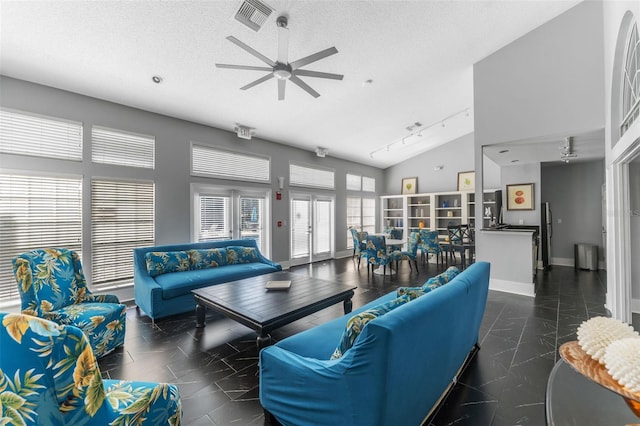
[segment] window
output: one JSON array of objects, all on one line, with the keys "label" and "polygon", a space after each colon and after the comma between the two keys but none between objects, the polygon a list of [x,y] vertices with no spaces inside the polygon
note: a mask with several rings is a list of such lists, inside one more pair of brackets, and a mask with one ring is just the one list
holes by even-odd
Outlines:
[{"label": "window", "polygon": [[0,151],[6,153],[82,161],[82,144],[83,138],[82,123],[3,109],[0,112]]},{"label": "window", "polygon": [[91,241],[92,257],[91,261],[92,275],[92,289],[98,289],[120,284],[130,284],[133,277],[133,260],[132,249],[136,247],[154,245],[154,186],[152,182],[119,181],[94,179],[91,183]]},{"label": "window", "polygon": [[154,169],[155,165],[155,138],[153,137],[93,126],[92,131],[92,161],[96,163],[101,163],[144,168]]},{"label": "window", "polygon": [[[354,228],[371,233],[375,233],[375,198],[347,197],[347,226],[350,228]],[[347,249],[353,249],[353,240],[350,231],[347,236]]]},{"label": "window", "polygon": [[376,183],[375,178],[365,177],[363,175],[362,180],[362,191],[367,192],[375,192]]},{"label": "window", "polygon": [[191,171],[192,175],[249,181],[264,182],[270,182],[270,158],[246,154],[210,147],[192,144],[191,154]]},{"label": "window", "polygon": [[375,192],[375,178],[372,178],[358,175],[350,174],[346,174],[346,189],[352,191]]},{"label": "window", "polygon": [[10,174],[0,174],[0,303],[20,300],[12,268],[12,258],[21,253],[38,248],[47,247],[62,247],[77,251],[81,255],[82,209],[82,179],[78,177],[53,177]]},{"label": "window", "polygon": [[315,168],[291,163],[290,166],[290,186],[299,186],[326,189],[335,189],[335,172],[332,170]]},{"label": "window", "polygon": [[230,220],[230,197],[207,195],[201,194],[198,199],[199,209],[199,224],[197,232],[197,242],[229,239],[231,233]]},{"label": "window", "polygon": [[[360,230],[362,225],[361,218],[361,203],[362,199],[359,197],[347,197],[346,201],[347,207],[347,228],[354,228]],[[353,238],[350,231],[347,236],[347,248],[352,249],[353,247]]]},{"label": "window", "polygon": [[640,112],[640,41],[638,33],[637,23],[635,23],[630,33],[622,84],[622,114],[623,120],[621,126],[621,134],[622,136],[637,118]]},{"label": "window", "polygon": [[361,191],[362,187],[362,179],[360,175],[346,174],[346,189],[348,190],[357,191]]}]

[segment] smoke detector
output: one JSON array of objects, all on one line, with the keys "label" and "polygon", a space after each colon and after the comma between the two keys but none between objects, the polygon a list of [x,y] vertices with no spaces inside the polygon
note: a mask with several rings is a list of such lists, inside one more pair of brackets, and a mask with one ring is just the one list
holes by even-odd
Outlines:
[{"label": "smoke detector", "polygon": [[315,150],[317,157],[323,158],[327,156],[329,151],[327,148],[319,147]]},{"label": "smoke detector", "polygon": [[256,32],[260,29],[267,19],[274,10],[267,4],[257,0],[244,0],[239,9],[236,13],[235,18],[238,21]]}]

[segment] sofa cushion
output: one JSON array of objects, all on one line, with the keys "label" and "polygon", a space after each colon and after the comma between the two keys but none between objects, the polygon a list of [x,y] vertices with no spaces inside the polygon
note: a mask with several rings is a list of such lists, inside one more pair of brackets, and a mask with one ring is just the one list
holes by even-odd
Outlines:
[{"label": "sofa cushion", "polygon": [[191,249],[187,252],[189,257],[191,269],[199,269],[223,266],[227,264],[227,256],[225,248],[211,248],[207,249]]},{"label": "sofa cushion", "polygon": [[331,358],[332,360],[341,358],[348,349],[350,349],[366,324],[374,319],[387,313],[399,306],[411,300],[409,296],[405,295],[376,306],[354,315],[347,321],[346,327],[341,337],[340,341]]},{"label": "sofa cushion", "polygon": [[190,267],[189,257],[186,251],[170,251],[166,252],[149,252],[145,254],[146,265],[149,275],[153,277],[163,274],[168,273],[188,270]]},{"label": "sofa cushion", "polygon": [[252,247],[236,246],[226,246],[227,264],[240,264],[251,263],[260,261],[256,249]]},{"label": "sofa cushion", "polygon": [[274,265],[258,262],[247,264],[242,264],[226,265],[222,267],[191,270],[163,274],[156,277],[155,280],[162,288],[162,298],[166,300],[184,295],[189,294],[191,290],[212,285],[234,281],[276,271],[278,270]]}]

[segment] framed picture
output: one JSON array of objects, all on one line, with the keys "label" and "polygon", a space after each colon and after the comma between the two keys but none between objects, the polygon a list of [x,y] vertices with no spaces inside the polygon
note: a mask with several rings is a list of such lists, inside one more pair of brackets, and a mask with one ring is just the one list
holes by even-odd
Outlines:
[{"label": "framed picture", "polygon": [[457,191],[475,191],[475,171],[470,171],[466,172],[458,172]]},{"label": "framed picture", "polygon": [[413,177],[409,178],[403,178],[402,181],[402,190],[401,194],[416,194],[417,192],[417,177]]},{"label": "framed picture", "polygon": [[507,197],[507,210],[534,210],[534,183],[527,183],[525,184],[520,184],[506,185]]}]

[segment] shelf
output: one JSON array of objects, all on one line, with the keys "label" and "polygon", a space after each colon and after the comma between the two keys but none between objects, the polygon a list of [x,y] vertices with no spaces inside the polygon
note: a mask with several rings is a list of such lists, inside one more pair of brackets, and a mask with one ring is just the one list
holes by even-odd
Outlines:
[{"label": "shelf", "polygon": [[460,210],[463,208],[459,206],[456,207],[437,207],[436,210]]}]

